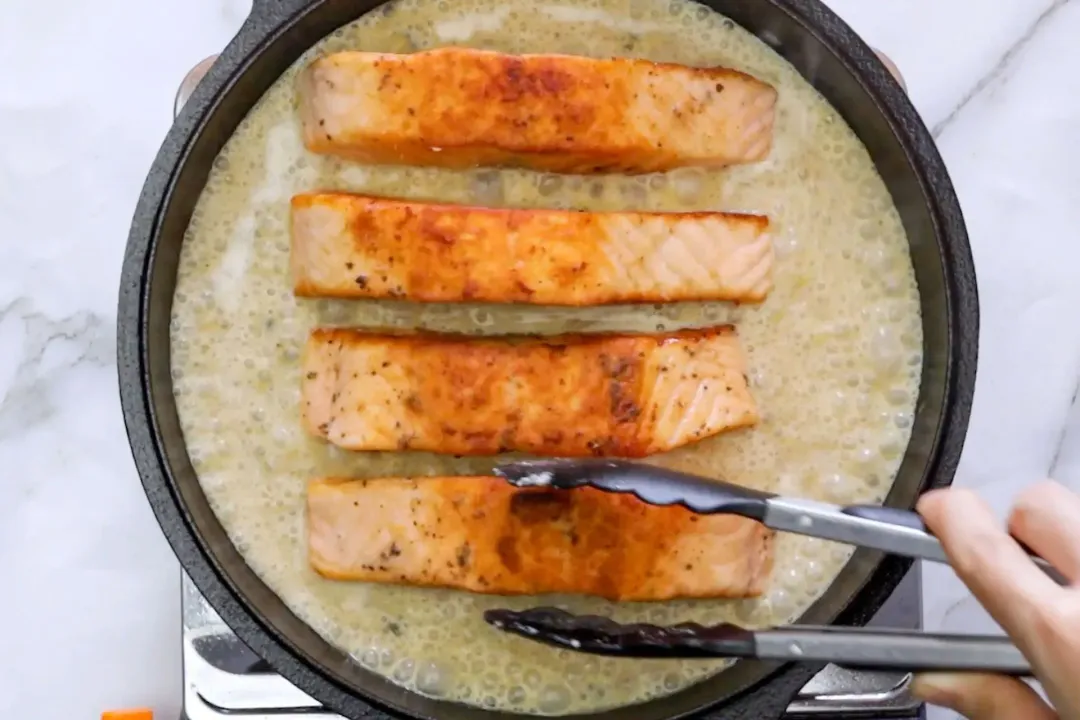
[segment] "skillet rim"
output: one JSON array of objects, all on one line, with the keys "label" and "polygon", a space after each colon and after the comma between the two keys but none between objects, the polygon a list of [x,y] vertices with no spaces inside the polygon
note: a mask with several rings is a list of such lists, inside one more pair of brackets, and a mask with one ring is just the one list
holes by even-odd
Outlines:
[{"label": "skillet rim", "polygon": [[[271,46],[308,22],[334,0],[255,0],[253,12],[201,82],[170,130],[154,162],[136,208],[123,266],[117,326],[119,379],[123,411],[133,455],[148,498],[165,535],[195,584],[236,634],[283,675],[322,702],[353,717],[376,717],[363,708],[374,705],[385,711],[391,708],[365,694],[358,704],[359,693],[326,668],[320,669],[281,634],[252,602],[251,607],[195,525],[172,468],[167,461],[160,426],[151,405],[152,391],[148,357],[155,330],[149,322],[151,296],[148,278],[161,237],[161,222],[177,189],[174,185],[209,117]],[[857,35],[817,0],[768,0],[769,11],[785,13],[831,51],[860,86],[894,133],[920,185],[933,225],[944,271],[949,342],[944,395],[936,447],[932,448],[920,489],[950,484],[956,469],[970,414],[977,358],[978,304],[973,262],[959,204],[940,155],[904,91]],[[723,711],[710,717],[764,717],[766,698],[745,698],[745,691],[771,681],[777,716],[791,697],[819,668],[806,666],[764,666],[741,663],[733,669],[668,698],[601,713],[568,717],[595,718],[640,717],[659,703],[667,704],[697,688],[716,685],[722,676],[730,686],[738,674],[748,675],[736,689],[686,712],[660,713],[669,719],[696,713],[709,706],[723,705]],[[911,565],[909,560],[860,551],[838,577],[837,585],[854,565],[877,568],[850,589],[850,597],[835,620],[839,624],[862,624],[883,603]],[[452,717],[513,718],[521,715],[468,708],[468,713],[451,711]],[[447,717],[446,713],[414,711],[391,702],[395,709],[415,717]],[[354,4],[357,16],[381,4],[372,0]],[[416,704],[414,693],[405,693],[407,704]],[[711,6],[739,3],[711,0]],[[444,709],[461,706],[435,702]]]}]

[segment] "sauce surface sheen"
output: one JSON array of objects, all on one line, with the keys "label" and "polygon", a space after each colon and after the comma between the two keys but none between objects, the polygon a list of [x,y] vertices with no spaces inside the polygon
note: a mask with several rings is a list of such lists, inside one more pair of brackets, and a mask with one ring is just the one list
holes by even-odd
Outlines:
[{"label": "sauce surface sheen", "polygon": [[[481,334],[667,330],[735,322],[749,359],[751,388],[764,416],[757,428],[725,434],[664,455],[651,461],[783,493],[843,503],[880,501],[891,483],[908,441],[921,369],[922,338],[918,296],[906,239],[895,208],[864,147],[832,108],[774,51],[712,10],[686,0],[401,0],[336,31],[301,58],[254,107],[217,159],[184,241],[171,328],[174,388],[189,453],[211,505],[248,563],[298,616],[365,666],[421,693],[487,707],[537,714],[591,712],[671,694],[722,669],[721,662],[617,660],[558,651],[492,630],[481,619],[487,608],[533,606],[537,599],[323,580],[307,564],[303,497],[309,477],[372,477],[487,473],[492,459],[457,459],[420,453],[345,453],[306,435],[299,420],[300,352],[311,328],[320,325],[409,328]],[[636,57],[701,66],[722,65],[751,73],[779,88],[774,149],[763,163],[721,170],[690,169],[645,176],[574,177],[514,170],[448,170],[363,166],[307,153],[301,143],[295,101],[295,72],[316,53],[345,49],[403,52],[454,44],[502,51]],[[760,307],[710,303],[565,309],[487,305],[422,305],[388,301],[295,300],[289,275],[289,199],[295,193],[322,189],[494,206],[659,211],[715,210],[769,214],[776,244],[775,289]],[[543,598],[576,611],[611,615],[623,621],[778,624],[796,617],[827,587],[849,557],[850,548],[782,534],[769,590],[761,600],[615,604],[581,597]]]}]

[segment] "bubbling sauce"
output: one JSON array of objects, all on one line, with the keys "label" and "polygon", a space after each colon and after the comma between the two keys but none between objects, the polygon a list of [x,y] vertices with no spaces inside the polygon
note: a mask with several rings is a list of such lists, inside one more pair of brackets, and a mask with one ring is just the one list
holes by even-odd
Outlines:
[{"label": "bubbling sauce", "polygon": [[[491,708],[550,715],[598,711],[673,693],[724,668],[722,662],[612,659],[559,651],[494,631],[481,620],[484,609],[552,604],[627,621],[768,624],[793,620],[829,585],[849,557],[850,548],[788,535],[779,537],[770,591],[760,600],[617,604],[582,597],[504,598],[440,590],[323,580],[307,566],[303,495],[308,477],[329,475],[367,477],[487,472],[492,459],[460,459],[423,454],[342,452],[306,436],[299,423],[299,352],[310,328],[321,324],[421,328],[478,334],[661,330],[736,321],[749,357],[752,388],[765,417],[757,428],[722,435],[655,458],[655,462],[792,495],[843,503],[880,501],[892,481],[909,437],[921,368],[921,325],[916,284],[899,216],[864,147],[838,115],[785,61],[750,34],[708,8],[686,0],[399,0],[327,36],[277,81],[248,115],[216,160],[184,240],[171,327],[174,390],[190,457],[213,509],[247,562],[299,617],[366,667],[420,693]],[[779,88],[775,148],[762,164],[723,170],[687,169],[647,176],[573,177],[513,170],[450,171],[420,168],[362,166],[306,153],[300,139],[294,92],[295,71],[316,53],[348,49],[408,52],[449,43],[505,51],[636,57],[701,66],[722,65],[747,71]],[[604,210],[723,210],[767,213],[772,219],[777,250],[775,291],[757,307],[713,303],[576,309],[298,300],[292,296],[288,267],[288,202],[292,193],[322,188],[483,205]]]}]

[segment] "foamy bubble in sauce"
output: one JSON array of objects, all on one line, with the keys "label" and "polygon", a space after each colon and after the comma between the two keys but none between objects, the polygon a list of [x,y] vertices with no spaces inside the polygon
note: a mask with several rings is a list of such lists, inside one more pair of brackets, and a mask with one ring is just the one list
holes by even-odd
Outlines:
[{"label": "foamy bubble in sauce", "polygon": [[[729,433],[656,458],[655,462],[768,490],[844,503],[875,503],[887,492],[910,432],[921,367],[921,319],[907,242],[895,208],[867,153],[835,111],[774,52],[718,14],[688,0],[570,0],[530,3],[505,0],[410,0],[391,4],[333,33],[283,76],[248,115],[216,161],[185,238],[172,317],[172,359],[180,421],[201,483],[218,518],[253,569],[311,627],[369,669],[425,695],[518,712],[553,715],[592,712],[674,693],[724,668],[720,661],[621,660],[559,651],[498,632],[481,620],[484,609],[544,604],[631,621],[776,624],[795,618],[826,588],[849,557],[850,548],[785,534],[776,538],[776,565],[769,590],[761,600],[617,604],[580,597],[506,598],[439,590],[323,580],[307,564],[304,522],[304,484],[314,476],[374,477],[482,472],[491,461],[420,454],[343,452],[307,437],[299,425],[299,353],[310,328],[323,323],[484,334],[671,330],[735,320],[748,351],[753,387],[765,420],[752,430]],[[778,86],[779,93],[775,147],[765,163],[724,170],[683,169],[664,175],[577,178],[515,170],[452,170],[367,166],[307,154],[301,144],[293,94],[296,69],[318,52],[353,49],[402,53],[449,43],[513,52],[558,52],[737,67]],[[777,251],[774,293],[759,306],[716,303],[577,309],[294,300],[288,270],[288,197],[317,188],[443,201],[614,210],[769,212]]]}]

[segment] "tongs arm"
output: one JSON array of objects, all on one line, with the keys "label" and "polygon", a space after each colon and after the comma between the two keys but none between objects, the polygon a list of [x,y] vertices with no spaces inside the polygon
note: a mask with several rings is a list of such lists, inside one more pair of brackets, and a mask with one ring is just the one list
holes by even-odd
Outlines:
[{"label": "tongs arm", "polygon": [[[622,625],[606,618],[574,615],[551,607],[523,611],[493,610],[485,614],[486,621],[503,630],[549,644],[590,653],[636,657],[728,657],[766,660],[830,662],[842,666],[900,671],[977,671],[1023,676],[1031,673],[1026,659],[1008,639],[999,637],[926,634],[908,631],[886,631],[857,628],[797,626],[754,631],[729,624],[710,626],[687,624],[666,627],[642,624]],[[542,460],[505,463],[495,471],[516,486],[567,489],[589,487],[608,492],[632,494],[652,505],[680,505],[699,514],[727,513],[752,518],[770,528],[936,562],[948,562],[942,546],[914,512],[878,506],[838,506],[814,501],[784,497],[650,465],[612,460]],[[1067,584],[1064,578],[1042,558],[1031,559],[1059,584]]]},{"label": "tongs arm", "polygon": [[706,626],[690,623],[666,627],[646,624],[619,624],[610,619],[596,616],[577,616],[556,608],[538,608],[524,611],[492,610],[485,613],[485,620],[499,629],[551,645],[594,654],[644,658],[736,658],[781,661],[829,662],[849,668],[911,672],[949,671],[954,672],[976,671],[1028,677],[1031,673],[1030,664],[1012,643],[1002,637],[927,634],[909,631],[838,627],[796,626],[775,629],[751,630],[728,624]]},{"label": "tongs arm", "polygon": [[[495,472],[517,486],[545,486],[563,489],[590,487],[609,492],[633,494],[646,503],[657,505],[680,505],[700,514],[734,514],[754,519],[773,529],[940,563],[948,563],[941,542],[928,531],[918,513],[907,510],[869,505],[841,506],[804,499],[784,497],[727,483],[645,464],[614,460],[575,460],[510,461],[497,467]],[[1032,561],[1060,585],[1068,585],[1067,580],[1042,558],[1031,556]]]}]

